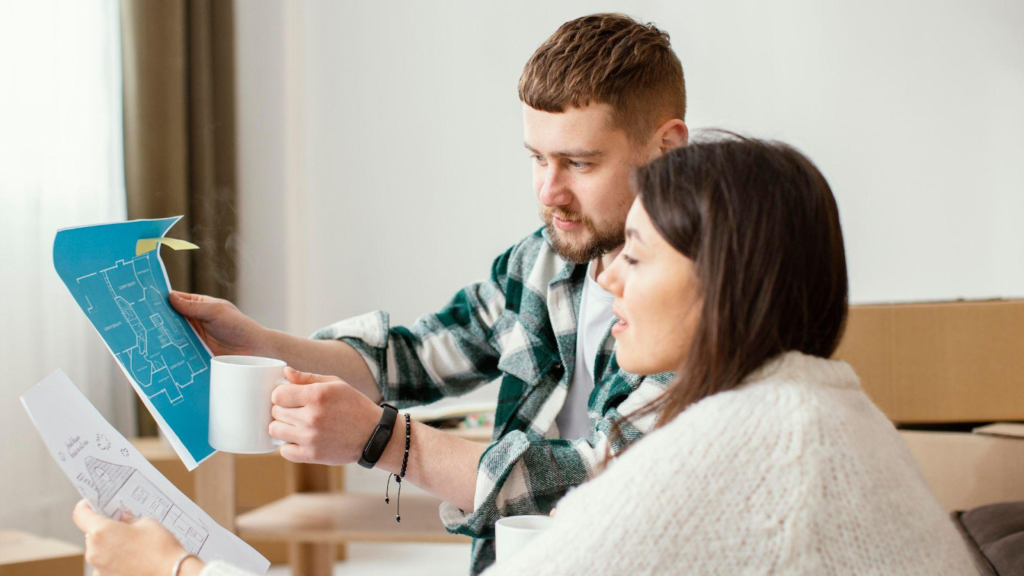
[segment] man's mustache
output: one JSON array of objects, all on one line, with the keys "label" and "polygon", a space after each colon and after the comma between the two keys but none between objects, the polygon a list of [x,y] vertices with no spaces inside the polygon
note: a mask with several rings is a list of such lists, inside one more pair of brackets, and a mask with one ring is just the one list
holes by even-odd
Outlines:
[{"label": "man's mustache", "polygon": [[542,213],[545,221],[549,223],[556,217],[567,222],[586,222],[587,220],[582,214],[570,213],[561,210],[549,209],[544,209]]}]

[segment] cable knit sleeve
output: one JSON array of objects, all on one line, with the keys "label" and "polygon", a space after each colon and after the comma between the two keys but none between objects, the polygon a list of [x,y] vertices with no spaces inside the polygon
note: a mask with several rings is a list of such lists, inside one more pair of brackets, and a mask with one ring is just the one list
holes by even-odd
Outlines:
[{"label": "cable knit sleeve", "polygon": [[[708,458],[721,445],[734,445],[743,449],[744,433],[729,425],[729,418],[704,418],[701,413],[709,411],[706,405],[677,419],[673,424],[650,435],[633,447],[599,477],[569,493],[558,505],[554,524],[545,534],[508,561],[500,561],[484,574],[491,576],[526,574],[537,575],[613,573],[650,574],[678,571],[684,568],[673,564],[665,554],[670,548],[684,546],[699,533],[709,529],[719,513],[729,513],[713,503],[736,499],[723,497],[731,488],[728,482],[721,482],[723,474],[733,464]],[[702,572],[693,565],[684,567],[694,573]],[[721,567],[720,573],[732,573]],[[686,435],[680,432],[689,426]]]}]

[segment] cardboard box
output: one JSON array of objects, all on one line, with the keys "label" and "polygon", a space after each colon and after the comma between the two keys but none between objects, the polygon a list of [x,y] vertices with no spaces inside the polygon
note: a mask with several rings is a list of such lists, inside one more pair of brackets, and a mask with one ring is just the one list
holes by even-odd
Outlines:
[{"label": "cardboard box", "polygon": [[57,540],[39,537],[25,532],[9,530],[0,530],[0,576],[81,576],[84,572],[84,550],[80,547]]},{"label": "cardboard box", "polygon": [[835,357],[849,362],[858,374],[866,392],[891,420],[898,423],[926,423],[1024,421],[1024,300],[852,306],[845,335]]},{"label": "cardboard box", "polygon": [[930,488],[947,511],[966,510],[992,503],[1024,500],[1024,424],[995,424],[974,429],[973,433],[900,430],[901,435],[913,454]]}]

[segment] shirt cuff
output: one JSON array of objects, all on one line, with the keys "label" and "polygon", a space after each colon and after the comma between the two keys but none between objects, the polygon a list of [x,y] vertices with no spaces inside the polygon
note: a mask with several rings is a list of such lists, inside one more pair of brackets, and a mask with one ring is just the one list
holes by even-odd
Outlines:
[{"label": "shirt cuff", "polygon": [[353,347],[365,361],[382,395],[386,389],[387,373],[387,352],[389,340],[389,314],[383,311],[376,311],[337,322],[316,331],[309,338],[317,340],[340,340]]},{"label": "shirt cuff", "polygon": [[479,462],[473,511],[465,511],[447,502],[441,505],[440,512],[442,521],[449,532],[479,538],[488,538],[494,536],[494,524],[500,517],[509,515],[537,513],[529,492],[524,472],[519,464],[531,445],[524,432],[513,431],[486,449]]}]

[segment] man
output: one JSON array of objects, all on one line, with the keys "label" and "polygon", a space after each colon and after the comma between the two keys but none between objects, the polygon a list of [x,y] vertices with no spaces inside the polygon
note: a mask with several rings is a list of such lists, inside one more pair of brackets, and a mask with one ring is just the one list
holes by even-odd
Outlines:
[{"label": "man", "polygon": [[[215,354],[253,354],[279,358],[302,372],[286,371],[290,383],[275,390],[271,435],[288,443],[280,451],[289,460],[339,465],[358,461],[384,411],[377,404],[382,400],[400,407],[422,404],[465,393],[500,376],[501,382],[492,444],[483,446],[413,422],[405,478],[446,501],[440,513],[449,531],[474,537],[472,571],[477,573],[493,562],[493,524],[504,515],[548,513],[567,490],[590,479],[609,450],[613,455],[654,426],[652,421],[627,422],[621,418],[661,393],[670,375],[643,378],[620,371],[614,357],[612,297],[596,284],[595,277],[616,258],[624,242],[624,222],[633,198],[629,183],[632,169],[686,142],[684,73],[665,33],[621,15],[601,13],[564,23],[531,57],[520,80],[519,93],[524,105],[525,146],[532,156],[534,189],[545,226],[495,259],[489,279],[466,287],[439,313],[424,316],[409,328],[389,326],[387,313],[377,312],[340,322],[319,331],[309,340],[262,328],[226,301],[175,292],[171,304],[191,321]],[[405,423],[400,420],[376,466],[393,473],[400,473],[405,455]],[[622,441],[608,447],[607,433],[617,422],[623,429]]]}]

